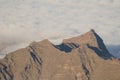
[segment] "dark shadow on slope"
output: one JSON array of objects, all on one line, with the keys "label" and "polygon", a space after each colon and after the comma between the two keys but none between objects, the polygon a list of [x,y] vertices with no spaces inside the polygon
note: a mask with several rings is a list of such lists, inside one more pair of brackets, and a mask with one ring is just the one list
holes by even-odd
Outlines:
[{"label": "dark shadow on slope", "polygon": [[103,41],[100,37],[95,31],[94,34],[96,37],[97,42],[99,47],[103,52],[104,50],[104,53],[109,53],[109,52],[106,47]]},{"label": "dark shadow on slope", "polygon": [[105,51],[101,49],[99,49],[95,47],[90,46],[88,45],[89,48],[95,51],[96,54],[100,57],[106,60],[108,59],[112,59],[113,56],[109,53],[108,53]]},{"label": "dark shadow on slope", "polygon": [[58,50],[63,51],[67,53],[68,53],[72,51],[72,49],[80,47],[79,46],[79,45],[72,43],[63,43],[59,45],[55,45],[55,48],[60,49]]},{"label": "dark shadow on slope", "polygon": [[88,80],[90,80],[90,73],[86,66],[83,64],[82,65],[82,66],[86,76],[87,76]]},{"label": "dark shadow on slope", "polygon": [[112,57],[116,58],[114,56],[110,54],[105,45],[103,41],[98,34],[94,31],[93,32],[96,38],[98,46],[98,47],[99,48],[88,45],[88,47],[96,52],[98,56],[99,56],[104,59],[112,59]]},{"label": "dark shadow on slope", "polygon": [[[5,65],[1,63],[0,64],[1,66],[2,64],[2,68],[0,69],[0,73],[3,77],[4,80],[9,80],[7,78],[9,77],[10,80],[13,80],[14,78],[14,77],[9,68]],[[5,75],[6,72],[7,75]],[[4,74],[4,72],[5,72],[5,73]],[[1,80],[1,77],[0,79]]]},{"label": "dark shadow on slope", "polygon": [[41,58],[40,58],[37,56],[32,52],[30,52],[30,54],[34,61],[39,63],[41,66],[42,62]]}]

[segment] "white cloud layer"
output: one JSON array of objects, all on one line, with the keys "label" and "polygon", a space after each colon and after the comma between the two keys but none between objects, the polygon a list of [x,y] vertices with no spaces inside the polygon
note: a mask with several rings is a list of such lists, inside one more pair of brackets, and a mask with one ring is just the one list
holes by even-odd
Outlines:
[{"label": "white cloud layer", "polygon": [[9,49],[14,48],[15,46],[27,44],[34,40],[38,40],[39,41],[43,39],[47,38],[53,41],[54,42],[60,42],[65,38],[71,37],[76,35],[80,35],[80,34],[85,32],[92,28],[94,28],[103,39],[106,44],[114,44],[112,45],[120,44],[120,0],[0,0],[0,45],[3,46],[3,45],[9,47]]}]

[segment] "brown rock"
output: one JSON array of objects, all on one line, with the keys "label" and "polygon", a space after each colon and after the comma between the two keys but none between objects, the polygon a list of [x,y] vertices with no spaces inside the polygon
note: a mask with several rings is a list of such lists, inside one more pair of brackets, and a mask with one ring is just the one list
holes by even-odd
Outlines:
[{"label": "brown rock", "polygon": [[85,34],[81,36],[76,37],[64,40],[62,44],[60,45],[54,45],[50,42],[48,40],[44,40],[40,42],[35,42],[31,43],[28,47],[18,50],[12,53],[9,53],[5,58],[0,60],[0,80],[119,80],[120,72],[120,61],[114,58],[107,50],[104,44],[102,39],[98,36],[94,30],[91,30]]}]

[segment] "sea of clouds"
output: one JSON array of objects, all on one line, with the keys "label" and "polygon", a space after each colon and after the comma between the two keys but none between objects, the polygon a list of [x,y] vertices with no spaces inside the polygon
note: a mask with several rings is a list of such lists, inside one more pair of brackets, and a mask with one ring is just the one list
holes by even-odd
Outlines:
[{"label": "sea of clouds", "polygon": [[57,44],[61,43],[63,39],[68,38],[74,36],[80,35],[88,31],[92,28],[103,38],[105,43],[108,45],[119,45],[120,43],[120,0],[0,0],[0,45],[1,49],[4,48],[4,51],[1,51],[1,54],[5,52],[7,53],[21,47],[25,47],[27,45],[31,42],[35,40],[35,41],[39,41],[47,38],[55,44]]}]

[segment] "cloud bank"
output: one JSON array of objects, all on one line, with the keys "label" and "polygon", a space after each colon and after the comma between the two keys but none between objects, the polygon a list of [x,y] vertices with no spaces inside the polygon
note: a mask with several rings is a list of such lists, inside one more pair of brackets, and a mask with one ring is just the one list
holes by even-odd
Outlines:
[{"label": "cloud bank", "polygon": [[26,45],[32,41],[36,40],[37,41],[48,38],[49,39],[54,43],[59,43],[63,40],[62,39],[71,37],[77,35],[75,36],[80,35],[85,32],[92,28],[95,29],[98,34],[103,38],[105,43],[111,45],[113,45],[120,44],[120,17],[120,0],[18,0],[0,0],[0,46],[3,47],[3,46],[7,47],[8,51],[16,48],[21,47]]}]

